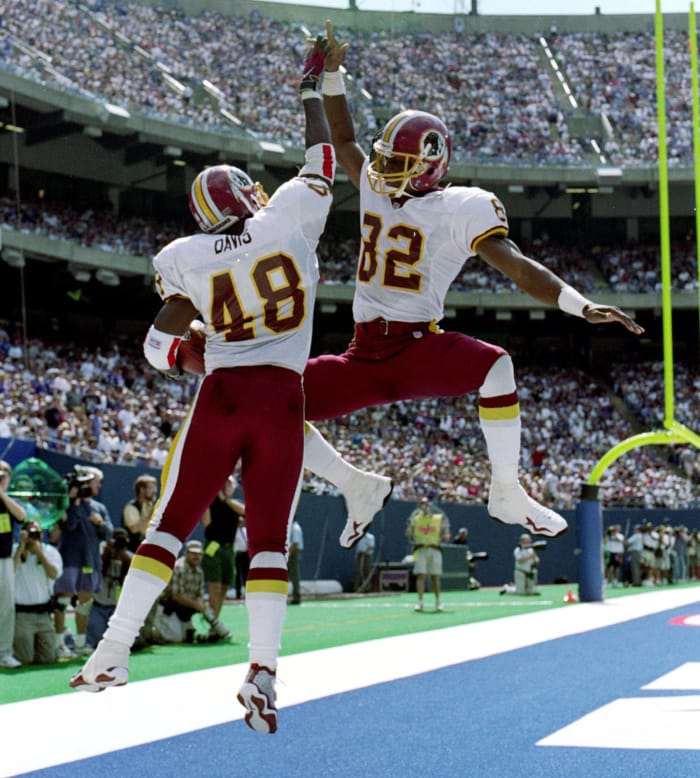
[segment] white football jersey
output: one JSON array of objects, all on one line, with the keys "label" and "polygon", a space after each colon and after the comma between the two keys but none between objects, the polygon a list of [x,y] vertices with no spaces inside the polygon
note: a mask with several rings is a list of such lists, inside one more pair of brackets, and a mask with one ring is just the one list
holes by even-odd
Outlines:
[{"label": "white football jersey", "polygon": [[455,186],[405,200],[401,207],[394,207],[390,196],[375,194],[368,185],[366,160],[360,178],[360,212],[362,239],[356,279],[353,308],[355,322],[369,321],[378,317],[391,321],[418,322],[442,319],[444,302],[449,287],[461,269],[466,259],[475,255],[475,247],[482,238],[495,234],[504,235],[508,232],[507,216],[503,205],[494,194],[479,188]]},{"label": "white football jersey", "polygon": [[302,373],[310,351],[314,305],[319,275],[316,248],[325,224],[332,199],[329,186],[319,179],[297,177],[283,184],[270,199],[268,204],[248,219],[241,235],[202,233],[175,240],[163,248],[153,259],[158,292],[164,301],[176,297],[186,297],[197,307],[205,323],[207,336],[205,366],[207,374],[218,368],[251,365],[277,365]]}]

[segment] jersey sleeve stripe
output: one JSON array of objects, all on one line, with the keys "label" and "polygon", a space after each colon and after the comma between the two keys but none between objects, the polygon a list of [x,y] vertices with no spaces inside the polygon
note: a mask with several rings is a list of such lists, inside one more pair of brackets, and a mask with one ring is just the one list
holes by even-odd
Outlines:
[{"label": "jersey sleeve stripe", "polygon": [[322,166],[323,176],[332,182],[334,178],[334,154],[333,147],[328,144],[323,144],[323,164]]},{"label": "jersey sleeve stripe", "polygon": [[484,239],[491,236],[496,235],[501,235],[505,237],[508,232],[506,228],[501,226],[496,227],[492,228],[481,234],[476,237],[472,242],[470,247],[473,252],[477,254],[477,247],[480,242]]}]

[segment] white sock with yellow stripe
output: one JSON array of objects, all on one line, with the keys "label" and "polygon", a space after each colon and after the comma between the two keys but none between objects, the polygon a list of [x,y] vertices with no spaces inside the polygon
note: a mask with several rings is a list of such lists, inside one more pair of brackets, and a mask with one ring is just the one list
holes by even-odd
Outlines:
[{"label": "white sock with yellow stripe", "polygon": [[259,552],[252,558],[246,584],[246,602],[249,624],[249,662],[266,666],[272,670],[276,669],[287,605],[288,585],[288,576],[285,556],[278,552]]},{"label": "white sock with yellow stripe", "polygon": [[520,454],[521,420],[512,362],[508,355],[502,355],[493,365],[480,389],[479,404],[479,413],[480,423],[486,442],[488,453],[492,468],[492,481],[500,483],[514,483],[518,481],[518,473]]},{"label": "white sock with yellow stripe", "polygon": [[174,565],[182,545],[181,541],[169,533],[155,531],[139,547],[138,552],[134,555],[114,613],[110,619],[103,638],[131,647],[153,604],[160,595],[171,578]]}]

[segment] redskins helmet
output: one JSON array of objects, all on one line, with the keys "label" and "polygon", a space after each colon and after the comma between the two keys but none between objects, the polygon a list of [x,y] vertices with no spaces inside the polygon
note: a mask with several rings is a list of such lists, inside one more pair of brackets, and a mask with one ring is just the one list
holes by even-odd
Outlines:
[{"label": "redskins helmet", "polygon": [[267,196],[259,183],[254,183],[248,174],[236,167],[227,165],[218,165],[206,169],[198,174],[191,187],[189,198],[189,207],[194,218],[201,230],[207,233],[219,233],[229,228],[238,221],[252,215],[268,202]]},{"label": "redskins helmet", "polygon": [[368,170],[369,183],[374,193],[401,196],[409,184],[414,192],[426,192],[435,189],[447,172],[451,154],[451,140],[445,124],[435,116],[426,112],[414,110],[406,110],[389,120],[373,144],[373,157]]}]

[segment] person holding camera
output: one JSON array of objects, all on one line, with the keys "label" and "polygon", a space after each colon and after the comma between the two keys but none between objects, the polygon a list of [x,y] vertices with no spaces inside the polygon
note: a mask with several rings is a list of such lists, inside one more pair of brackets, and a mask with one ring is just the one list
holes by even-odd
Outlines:
[{"label": "person holding camera", "polygon": [[51,615],[54,609],[53,598],[55,580],[60,576],[63,570],[61,555],[55,547],[43,541],[43,533],[39,523],[33,520],[26,523],[19,533],[19,541],[13,546],[13,560],[15,579],[15,616],[14,655],[24,664],[50,664],[56,661],[57,655],[53,621]]},{"label": "person holding camera", "polygon": [[206,598],[204,572],[202,567],[203,547],[199,540],[189,540],[185,546],[185,554],[176,560],[171,579],[162,596],[155,621],[153,636],[158,643],[191,643],[196,641],[196,631],[191,618],[199,612],[210,625],[211,629],[209,636],[204,639],[213,642],[230,637],[230,632],[216,617]]},{"label": "person holding camera", "polygon": [[13,537],[13,522],[20,523],[24,521],[26,513],[23,507],[7,494],[12,470],[8,462],[0,459],[0,667],[13,669],[21,666],[21,662],[13,655],[13,644],[15,625],[15,608],[14,569],[12,559]]},{"label": "person holding camera", "polygon": [[63,560],[63,573],[56,582],[57,608],[54,616],[58,656],[71,659],[75,654],[64,638],[65,613],[74,598],[76,630],[74,641],[75,649],[79,654],[86,651],[86,633],[89,614],[94,595],[99,590],[102,583],[102,563],[100,551],[100,542],[109,540],[113,533],[113,527],[107,507],[96,498],[101,489],[103,474],[98,468],[77,466],[67,477],[70,503],[60,525],[61,532],[58,547]]},{"label": "person holding camera", "polygon": [[120,527],[115,529],[111,540],[106,543],[102,552],[101,561],[102,584],[99,590],[95,594],[89,614],[86,635],[86,649],[94,650],[106,629],[108,621],[115,609],[122,585],[128,571],[133,554],[128,548],[129,534],[125,528]]},{"label": "person holding camera", "polygon": [[[514,551],[515,566],[514,571],[514,584],[506,584],[499,594],[536,595],[541,594],[537,590],[539,559],[535,547],[529,534],[524,533],[520,536],[518,545]],[[546,541],[539,541],[536,547],[546,547]]]}]

